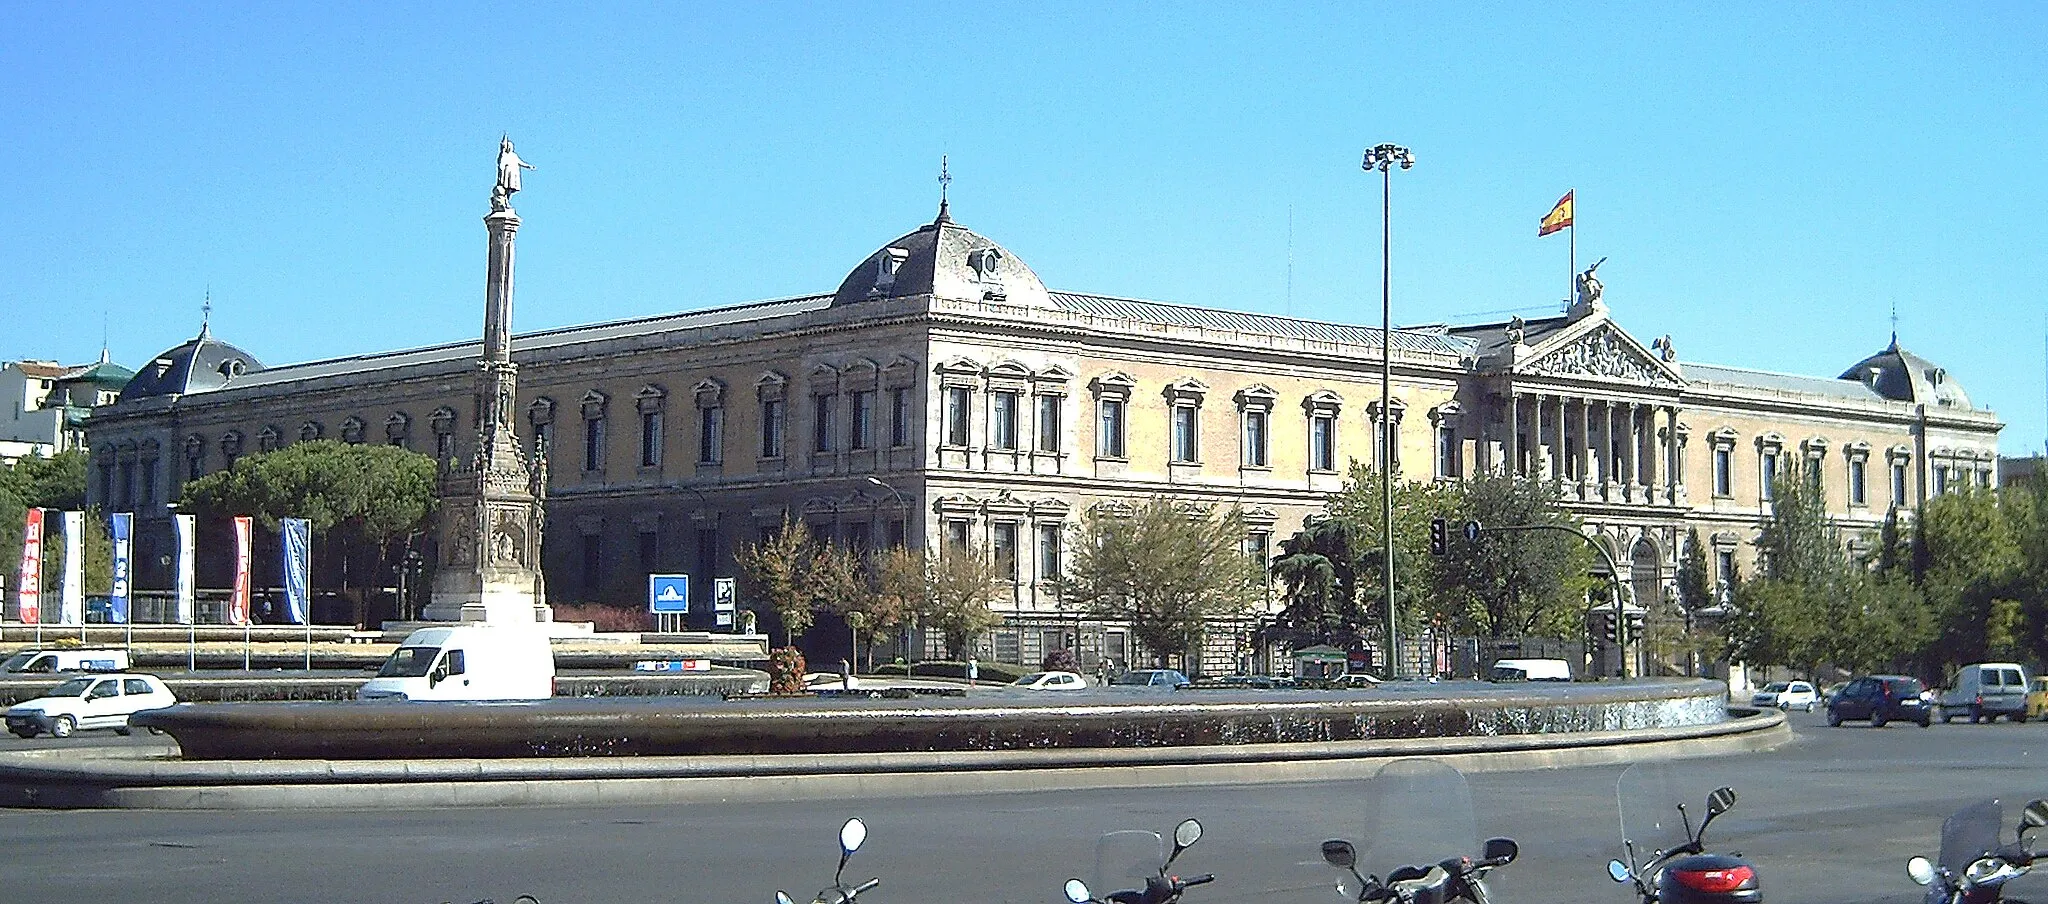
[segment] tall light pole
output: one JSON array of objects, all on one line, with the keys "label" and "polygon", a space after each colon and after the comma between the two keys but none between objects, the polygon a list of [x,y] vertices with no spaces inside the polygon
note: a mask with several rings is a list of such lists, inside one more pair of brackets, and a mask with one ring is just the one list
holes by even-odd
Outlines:
[{"label": "tall light pole", "polygon": [[1383,595],[1387,606],[1385,632],[1387,660],[1386,677],[1398,677],[1400,667],[1394,573],[1392,499],[1393,463],[1395,459],[1391,401],[1390,215],[1391,169],[1397,164],[1404,170],[1412,167],[1414,159],[1409,149],[1390,143],[1383,143],[1365,151],[1362,166],[1367,173],[1376,169],[1383,175],[1382,310],[1381,386],[1379,466],[1382,484]]}]

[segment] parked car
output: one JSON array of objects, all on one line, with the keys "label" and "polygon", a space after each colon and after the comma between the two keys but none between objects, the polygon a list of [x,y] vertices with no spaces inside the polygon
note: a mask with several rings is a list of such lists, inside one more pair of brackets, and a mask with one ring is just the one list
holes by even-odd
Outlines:
[{"label": "parked car", "polygon": [[1994,719],[2002,715],[2015,722],[2024,722],[2028,716],[2027,695],[2028,677],[2023,667],[2016,663],[1979,663],[1962,666],[1938,696],[1941,718],[1945,723],[1966,714],[1972,723]]},{"label": "parked car", "polygon": [[1827,707],[1827,721],[1830,726],[1838,726],[1845,721],[1868,720],[1872,727],[1882,727],[1892,720],[1913,722],[1927,728],[1932,722],[1933,708],[1922,698],[1926,688],[1917,678],[1893,675],[1876,675],[1858,678],[1849,682]]},{"label": "parked car", "polygon": [[1772,682],[1754,694],[1751,702],[1754,707],[1774,707],[1787,711],[1795,707],[1811,713],[1818,701],[1818,694],[1810,683],[1805,681]]},{"label": "parked car", "polygon": [[1116,686],[1136,686],[1174,689],[1189,687],[1191,683],[1186,675],[1178,670],[1168,669],[1144,669],[1127,671],[1115,677],[1109,684]]},{"label": "parked car", "polygon": [[130,665],[128,650],[119,648],[33,649],[21,650],[0,663],[0,672],[15,673],[105,672],[125,671]]},{"label": "parked car", "polygon": [[7,708],[4,719],[9,732],[28,739],[44,732],[61,739],[79,730],[110,729],[122,736],[130,734],[129,717],[138,712],[169,707],[177,702],[175,695],[156,676],[133,673],[75,677],[64,682],[43,696]]},{"label": "parked car", "polygon": [[1025,675],[1012,682],[1011,687],[1033,690],[1058,691],[1075,691],[1085,689],[1087,685],[1085,679],[1077,673],[1066,671],[1045,671]]},{"label": "parked car", "polygon": [[2038,676],[2031,679],[2030,688],[2026,698],[2027,718],[2048,718],[2048,676]]},{"label": "parked car", "polygon": [[549,637],[540,631],[508,625],[466,625],[424,628],[411,632],[375,676],[356,692],[359,700],[402,700],[482,701],[547,699],[553,696],[555,683],[554,661]]},{"label": "parked car", "polygon": [[1819,692],[1819,704],[1824,707],[1831,703],[1847,685],[1847,682],[1835,682],[1822,687]]},{"label": "parked car", "polygon": [[1569,665],[1564,659],[1502,659],[1494,662],[1490,671],[1488,680],[1495,682],[1530,681],[1547,681],[1570,682],[1572,677]]}]

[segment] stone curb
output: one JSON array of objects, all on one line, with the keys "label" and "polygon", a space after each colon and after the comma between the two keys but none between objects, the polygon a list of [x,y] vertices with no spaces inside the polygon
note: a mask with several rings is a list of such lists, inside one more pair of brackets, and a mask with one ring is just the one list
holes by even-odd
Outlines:
[{"label": "stone curb", "polygon": [[106,756],[79,761],[72,750],[0,755],[0,806],[42,808],[241,809],[589,805],[903,797],[1061,789],[1187,786],[1363,779],[1391,758],[1423,756],[1441,759],[1469,772],[1517,771],[1756,752],[1778,747],[1793,738],[1783,713],[1732,709],[1729,722],[1669,729],[1215,747],[705,757],[545,758],[510,760],[331,761],[187,761]]}]

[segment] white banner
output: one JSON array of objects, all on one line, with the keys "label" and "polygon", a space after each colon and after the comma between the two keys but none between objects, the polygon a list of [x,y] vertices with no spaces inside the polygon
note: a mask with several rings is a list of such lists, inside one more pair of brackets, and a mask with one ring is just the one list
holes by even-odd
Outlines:
[{"label": "white banner", "polygon": [[83,559],[83,513],[78,511],[61,512],[61,523],[64,536],[64,557],[60,589],[60,625],[77,626],[84,624]]},{"label": "white banner", "polygon": [[195,516],[191,514],[178,514],[173,516],[177,539],[176,592],[176,620],[180,623],[191,624],[195,621],[194,606],[195,574],[194,549]]}]

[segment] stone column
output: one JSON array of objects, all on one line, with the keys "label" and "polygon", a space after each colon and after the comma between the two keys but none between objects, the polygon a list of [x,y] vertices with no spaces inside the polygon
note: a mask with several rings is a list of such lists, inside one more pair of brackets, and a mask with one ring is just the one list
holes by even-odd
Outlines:
[{"label": "stone column", "polygon": [[1543,427],[1543,414],[1545,395],[1536,394],[1531,397],[1531,415],[1532,419],[1531,436],[1532,476],[1540,481],[1549,479],[1550,466],[1553,456],[1546,454],[1546,446]]},{"label": "stone column", "polygon": [[1506,420],[1507,430],[1506,444],[1507,452],[1507,462],[1505,473],[1510,476],[1523,476],[1519,420],[1519,396],[1511,387],[1506,394],[1508,416]]},{"label": "stone column", "polygon": [[1642,495],[1639,489],[1641,485],[1639,418],[1640,408],[1636,403],[1627,403],[1623,409],[1623,415],[1626,423],[1625,434],[1627,441],[1626,452],[1627,464],[1623,475],[1624,498],[1635,501]]}]

